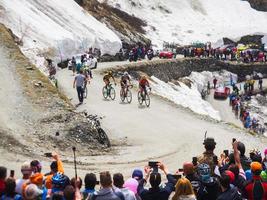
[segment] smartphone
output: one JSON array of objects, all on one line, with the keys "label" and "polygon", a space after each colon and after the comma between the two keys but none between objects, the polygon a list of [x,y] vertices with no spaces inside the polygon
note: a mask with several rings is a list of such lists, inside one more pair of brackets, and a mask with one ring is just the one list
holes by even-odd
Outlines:
[{"label": "smartphone", "polygon": [[15,174],[15,171],[14,170],[10,170],[10,177],[14,178]]},{"label": "smartphone", "polygon": [[236,140],[236,138],[233,138],[232,141],[233,144]]},{"label": "smartphone", "polygon": [[183,175],[179,175],[175,174],[171,176],[173,177],[173,178],[178,181],[182,176]]},{"label": "smartphone", "polygon": [[193,165],[196,166],[197,164],[197,157],[193,157],[192,160]]},{"label": "smartphone", "polygon": [[45,156],[51,158],[52,157],[52,153],[44,153]]},{"label": "smartphone", "polygon": [[149,161],[148,164],[148,166],[152,168],[153,170],[153,172],[158,172],[158,165],[156,165],[160,162],[156,161]]},{"label": "smartphone", "polygon": [[179,171],[177,172],[183,172],[184,171],[183,168],[181,168],[177,170]]},{"label": "smartphone", "polygon": [[227,158],[229,155],[229,150],[225,150],[223,151]]}]

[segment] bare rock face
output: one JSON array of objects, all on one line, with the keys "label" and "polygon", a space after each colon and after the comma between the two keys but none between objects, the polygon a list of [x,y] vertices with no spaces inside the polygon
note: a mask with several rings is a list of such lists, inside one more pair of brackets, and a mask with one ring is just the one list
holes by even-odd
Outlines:
[{"label": "bare rock face", "polygon": [[267,0],[248,0],[248,1],[251,5],[251,7],[257,10],[262,11],[267,11]]}]

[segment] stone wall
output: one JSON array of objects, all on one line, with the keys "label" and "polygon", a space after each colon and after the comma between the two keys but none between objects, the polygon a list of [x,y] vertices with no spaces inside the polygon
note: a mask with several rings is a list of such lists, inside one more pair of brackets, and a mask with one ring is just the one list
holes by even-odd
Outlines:
[{"label": "stone wall", "polygon": [[263,64],[258,63],[244,64],[243,63],[239,64],[235,64],[231,62],[226,62],[220,61],[213,59],[207,59],[189,58],[187,59],[160,60],[154,60],[150,62],[146,62],[134,63],[128,64],[121,68],[120,67],[120,71],[127,71],[134,76],[138,76],[138,72],[143,72],[151,76],[153,75],[157,77],[166,82],[174,79],[175,80],[185,76],[189,76],[192,71],[200,72],[205,71],[218,71],[223,69],[229,71],[238,75],[240,81],[245,79],[245,76],[252,74],[255,70],[255,72],[262,73],[267,78],[267,63],[261,63]]}]

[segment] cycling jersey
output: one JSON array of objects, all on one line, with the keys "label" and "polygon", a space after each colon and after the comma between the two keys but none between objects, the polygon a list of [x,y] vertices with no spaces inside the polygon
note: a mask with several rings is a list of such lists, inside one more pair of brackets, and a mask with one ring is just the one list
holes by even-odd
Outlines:
[{"label": "cycling jersey", "polygon": [[147,84],[149,87],[149,83],[147,79],[142,79],[139,81],[139,85],[142,87],[146,86]]}]

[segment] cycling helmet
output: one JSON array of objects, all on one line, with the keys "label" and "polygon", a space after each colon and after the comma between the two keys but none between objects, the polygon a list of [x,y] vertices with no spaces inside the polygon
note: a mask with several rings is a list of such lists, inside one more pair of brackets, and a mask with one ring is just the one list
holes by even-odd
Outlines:
[{"label": "cycling helmet", "polygon": [[61,173],[59,173],[59,172],[55,174],[52,178],[52,184],[56,187],[61,188],[65,188],[65,187],[69,182],[69,178],[65,175]]}]

